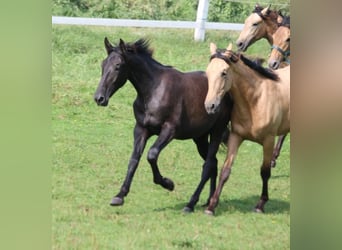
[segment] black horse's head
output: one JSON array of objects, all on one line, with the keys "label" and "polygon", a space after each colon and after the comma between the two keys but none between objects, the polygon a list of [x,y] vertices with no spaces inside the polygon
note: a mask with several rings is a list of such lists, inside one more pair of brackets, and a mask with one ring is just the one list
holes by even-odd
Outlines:
[{"label": "black horse's head", "polygon": [[128,74],[127,66],[125,62],[124,53],[125,46],[124,42],[120,39],[120,43],[119,46],[115,47],[110,43],[106,36],[104,42],[107,53],[107,58],[103,60],[102,65],[102,76],[95,94],[94,99],[97,104],[103,106],[107,106],[110,98],[120,87],[122,87],[127,80]]}]

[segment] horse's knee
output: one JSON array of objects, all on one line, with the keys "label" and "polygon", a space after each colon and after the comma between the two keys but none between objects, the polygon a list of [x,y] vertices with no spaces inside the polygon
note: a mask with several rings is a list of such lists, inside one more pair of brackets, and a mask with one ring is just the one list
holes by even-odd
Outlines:
[{"label": "horse's knee", "polygon": [[147,158],[149,163],[155,163],[157,160],[158,155],[159,151],[155,148],[151,148],[148,153],[148,154]]}]

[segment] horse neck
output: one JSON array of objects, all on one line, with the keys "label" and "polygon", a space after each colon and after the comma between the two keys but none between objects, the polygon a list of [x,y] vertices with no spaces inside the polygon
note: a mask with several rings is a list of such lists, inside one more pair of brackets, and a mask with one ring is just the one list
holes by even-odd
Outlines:
[{"label": "horse neck", "polygon": [[140,60],[130,60],[129,65],[129,70],[128,79],[132,84],[136,90],[138,95],[138,98],[141,98],[145,100],[149,98],[150,98],[150,94],[155,86],[156,82],[155,80],[156,78],[155,67],[152,63],[148,63],[146,60],[142,61],[142,59],[138,59]]},{"label": "horse neck", "polygon": [[241,65],[231,65],[232,69],[232,86],[231,91],[234,101],[234,106],[238,112],[238,113],[243,114],[249,114],[249,112],[245,112],[246,110],[250,110],[251,108],[259,98],[261,93],[260,89],[261,81],[255,72],[244,65],[240,61],[237,63]]},{"label": "horse neck", "polygon": [[266,20],[265,19],[266,29],[266,37],[265,37],[271,46],[273,43],[273,35],[276,31],[278,28],[277,20],[276,19],[274,20],[270,18]]}]

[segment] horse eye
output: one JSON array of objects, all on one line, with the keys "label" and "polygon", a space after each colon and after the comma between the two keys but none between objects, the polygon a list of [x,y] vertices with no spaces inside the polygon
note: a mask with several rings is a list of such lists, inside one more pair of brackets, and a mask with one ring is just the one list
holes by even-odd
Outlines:
[{"label": "horse eye", "polygon": [[227,74],[225,73],[227,72],[222,72],[221,75],[221,77],[225,78]]},{"label": "horse eye", "polygon": [[289,37],[286,41],[286,42],[290,42],[290,38]]},{"label": "horse eye", "polygon": [[116,64],[115,66],[115,70],[118,71],[120,68],[120,64]]},{"label": "horse eye", "polygon": [[254,28],[255,27],[258,26],[259,23],[253,23]]}]

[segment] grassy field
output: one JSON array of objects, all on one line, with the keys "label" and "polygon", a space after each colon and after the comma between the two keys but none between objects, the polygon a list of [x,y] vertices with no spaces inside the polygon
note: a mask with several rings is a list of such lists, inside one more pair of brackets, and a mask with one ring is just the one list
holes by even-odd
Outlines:
[{"label": "grassy field", "polygon": [[[189,199],[200,179],[202,162],[192,141],[174,141],[160,154],[159,163],[161,173],[175,181],[175,190],[171,193],[153,184],[151,170],[146,158],[146,151],[156,137],[152,137],[148,143],[132,184],[131,190],[122,207],[110,207],[109,203],[113,195],[117,193],[125,176],[133,142],[133,127],[135,122],[132,111],[132,105],[136,94],[129,82],[111,98],[108,108],[98,107],[92,99],[98,84],[101,72],[100,65],[106,54],[102,40],[106,36],[115,44],[121,38],[128,42],[134,41],[142,37],[150,39],[151,45],[155,50],[154,57],[163,64],[171,65],[183,71],[205,70],[209,56],[209,42],[213,41],[222,49],[230,42],[234,42],[238,36],[237,32],[208,31],[206,41],[202,43],[193,42],[193,31],[187,30],[124,28],[101,28],[53,26],[52,31],[52,105],[53,157],[52,194],[52,249],[290,249],[290,137],[287,138],[275,169],[273,169],[269,187],[270,201],[266,204],[266,214],[256,214],[251,211],[261,193],[261,180],[259,173],[262,157],[261,146],[250,142],[245,142],[240,149],[229,180],[225,185],[215,217],[206,216],[201,205],[206,201],[208,194],[208,186],[204,190],[194,214],[183,214],[182,209]],[[265,41],[261,41],[249,48],[248,55],[266,57],[269,52],[269,46]],[[227,150],[223,146],[218,153],[219,168],[221,168]]]}]

